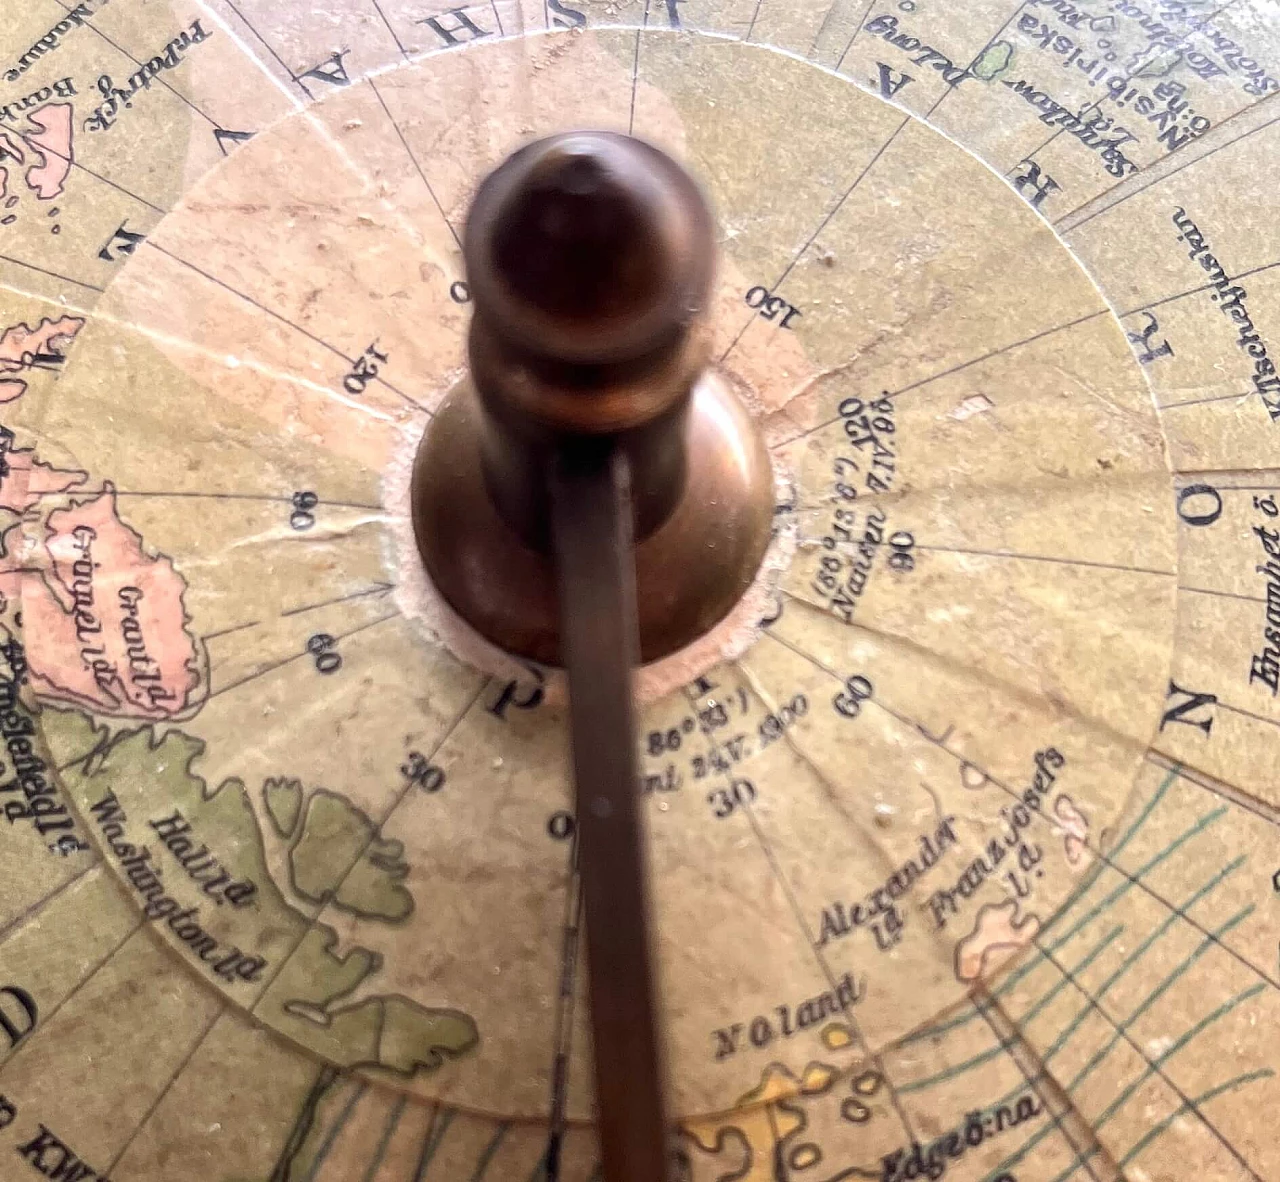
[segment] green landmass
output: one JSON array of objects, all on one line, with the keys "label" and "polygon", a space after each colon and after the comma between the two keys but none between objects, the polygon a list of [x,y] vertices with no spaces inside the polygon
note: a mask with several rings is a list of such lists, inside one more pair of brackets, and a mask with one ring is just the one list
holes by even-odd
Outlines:
[{"label": "green landmass", "polygon": [[986,49],[977,59],[971,69],[973,75],[983,81],[992,81],[1007,69],[1013,60],[1014,52],[1012,44],[1006,41],[997,41]]},{"label": "green landmass", "polygon": [[[282,833],[295,839],[289,853],[292,882],[297,894],[313,902],[328,903],[360,917],[399,922],[413,911],[413,896],[400,884],[409,869],[403,858],[403,845],[398,841],[378,838],[373,821],[344,797],[324,789],[316,789],[309,798],[299,827],[295,807],[294,824]],[[281,782],[268,780],[263,792],[268,793]],[[281,790],[277,787],[274,791],[279,802]]]},{"label": "green landmass", "polygon": [[[346,1000],[374,977],[382,965],[379,956],[359,946],[340,956],[334,929],[315,922],[288,901],[269,874],[259,824],[243,782],[229,778],[213,789],[191,767],[204,751],[204,743],[174,728],[160,735],[153,726],[112,733],[79,711],[45,707],[40,714],[43,734],[62,771],[64,785],[100,845],[103,837],[89,809],[113,792],[128,818],[125,840],[139,847],[146,845],[162,868],[167,891],[184,906],[197,903],[199,920],[220,941],[266,959],[265,988],[249,1008],[271,1026],[342,1067],[378,1067],[403,1074],[431,1070],[477,1046],[475,1021],[459,1010],[427,1008],[399,995],[370,995],[352,1003]],[[167,853],[148,821],[172,816],[176,809],[234,878],[251,880],[258,888],[249,907],[214,906]],[[308,840],[307,864],[323,850],[352,847],[327,837],[353,818],[356,832],[369,820],[348,804],[344,811],[332,793],[314,793],[324,799],[316,824],[318,837],[306,838],[310,820],[304,820],[298,845]],[[373,843],[396,847],[389,863],[377,865],[383,853],[371,853],[371,872],[357,878],[353,897],[398,910],[390,904],[402,873],[398,843]],[[208,970],[162,921],[152,925],[201,971]],[[251,983],[222,984],[231,997],[244,999]],[[109,852],[106,861],[119,873],[119,858]],[[288,789],[276,790],[276,802],[287,801]],[[278,807],[272,818],[288,817],[288,809]]]},{"label": "green landmass", "polygon": [[266,808],[278,835],[283,838],[289,837],[296,827],[303,797],[301,783],[297,779],[285,778],[269,778],[264,783],[263,792]]}]

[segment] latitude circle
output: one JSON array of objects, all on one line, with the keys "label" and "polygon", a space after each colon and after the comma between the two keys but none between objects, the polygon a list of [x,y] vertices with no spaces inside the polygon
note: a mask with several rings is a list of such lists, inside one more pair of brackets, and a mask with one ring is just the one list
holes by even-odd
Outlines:
[{"label": "latitude circle", "polygon": [[[172,855],[163,821],[176,813],[254,896],[250,906],[203,907],[204,933],[267,967],[214,972],[166,915],[151,922],[178,955],[232,1002],[329,1063],[403,1069],[398,1087],[508,1118],[545,1117],[567,858],[547,826],[572,800],[563,754],[564,714],[528,684],[492,685],[355,588],[395,576],[393,544],[378,511],[385,467],[459,366],[467,317],[449,292],[462,279],[451,234],[473,184],[524,135],[601,114],[681,153],[712,192],[725,237],[716,319],[724,361],[767,419],[775,452],[800,473],[795,511],[805,544],[784,580],[781,615],[733,666],[706,669],[649,707],[642,722],[658,926],[676,1114],[728,1111],[780,1060],[794,1073],[853,1044],[873,1054],[963,1000],[981,975],[1023,947],[1089,870],[1080,834],[1100,834],[1121,809],[1163,701],[1172,621],[1174,532],[1164,455],[1145,383],[1103,301],[1063,246],[1012,190],[960,147],[847,80],[757,46],[644,33],[645,75],[632,91],[632,31],[481,44],[377,77],[408,136],[444,146],[434,158],[398,163],[367,86],[339,92],[246,143],[151,232],[152,250],[122,268],[59,383],[49,433],[89,468],[136,487],[135,472],[221,465],[226,484],[263,470],[282,490],[313,490],[330,515],[317,533],[244,507],[203,528],[164,508],[119,510],[184,576],[186,613],[201,634],[215,632],[225,603],[268,628],[200,662],[200,693],[148,732],[112,726],[116,743],[63,783],[135,903],[144,898],[95,805],[114,792],[128,842]],[[136,446],[175,431],[85,434],[83,407],[128,392],[132,422],[171,423],[175,405],[200,406],[205,434],[176,456]],[[62,763],[92,738],[84,713],[46,709],[44,734]],[[367,845],[341,883],[325,880],[324,864],[354,831]],[[570,1116],[589,1117],[589,1071],[581,1053],[571,1067]],[[184,909],[204,902],[175,857],[165,878]],[[416,752],[445,779],[435,792],[399,772]],[[382,193],[341,172],[335,147],[372,168]],[[307,202],[302,181],[322,159],[334,169],[323,196]],[[1031,536],[1054,549],[1018,566],[999,557]],[[817,160],[803,128],[816,123],[840,148]],[[1035,302],[1013,281],[1024,258],[1038,263]],[[311,339],[341,335],[351,356],[339,364]],[[261,252],[262,225],[285,227],[274,258]],[[737,1046],[717,1059],[715,1033],[737,1027]],[[1080,522],[1105,521],[1082,551]],[[760,117],[764,96],[786,110]]]}]

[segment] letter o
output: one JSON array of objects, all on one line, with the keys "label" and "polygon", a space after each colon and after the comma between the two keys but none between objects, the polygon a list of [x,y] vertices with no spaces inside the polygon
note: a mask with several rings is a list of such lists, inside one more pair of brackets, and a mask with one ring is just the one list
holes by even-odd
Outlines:
[{"label": "letter o", "polygon": [[761,1016],[754,1018],[750,1026],[749,1035],[752,1045],[758,1048],[766,1046],[774,1039],[774,1031],[766,1018]]},{"label": "letter o", "polygon": [[[1208,526],[1220,519],[1223,509],[1223,503],[1219,491],[1208,484],[1193,484],[1180,489],[1177,496],[1177,512],[1183,523],[1194,526]],[[1194,504],[1189,510],[1185,503],[1193,498],[1212,497],[1213,507],[1207,511],[1196,513]]]}]

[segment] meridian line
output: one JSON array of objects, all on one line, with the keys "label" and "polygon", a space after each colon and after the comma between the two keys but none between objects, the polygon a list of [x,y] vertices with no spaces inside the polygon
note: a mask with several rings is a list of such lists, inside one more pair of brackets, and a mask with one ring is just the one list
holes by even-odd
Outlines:
[{"label": "meridian line", "polygon": [[[837,994],[837,982],[824,954],[814,938],[809,923],[805,918],[793,886],[783,871],[775,853],[762,828],[749,800],[742,808],[774,879],[782,889],[794,918],[832,994]],[[872,1052],[853,1011],[852,1003],[841,1011],[854,1033],[863,1051],[875,1065],[887,1088],[891,1102],[907,1136],[914,1141],[915,1134],[897,1090],[885,1067],[882,1055]],[[726,779],[730,778],[727,773],[721,773]]]},{"label": "meridian line", "polygon": [[1025,554],[1006,550],[994,551],[926,544],[917,542],[917,549],[937,552],[995,558],[1052,563],[1166,577],[1176,576],[1176,571],[1061,557]]},{"label": "meridian line", "polygon": [[378,0],[370,0],[374,8],[385,25],[400,52],[407,61],[410,56],[397,33],[383,10]]},{"label": "meridian line", "polygon": [[[1264,991],[1266,986],[1259,983],[1226,1002],[1188,1029],[1165,1051],[1153,1061],[1157,1064],[1162,1063],[1190,1042],[1210,1025],[1244,1002]],[[1110,1121],[1136,1091],[1154,1072],[1149,1068],[1128,1085],[1094,1122],[1094,1128],[1098,1129]],[[1080,1160],[1059,1174],[1052,1182],[1064,1182],[1084,1161]]]},{"label": "meridian line", "polygon": [[1156,406],[1157,410],[1162,412],[1175,409],[1234,399],[1243,399],[1254,395],[1256,391],[1252,389],[1246,391],[1217,395],[1213,395],[1200,398],[1166,402],[1158,402]]},{"label": "meridian line", "polygon": [[763,0],[757,0],[754,8],[752,17],[747,30],[741,39],[743,43],[749,42],[760,12]]},{"label": "meridian line", "polygon": [[259,626],[260,621],[254,621],[233,626],[214,632],[202,635],[200,639],[205,642],[251,628]]},{"label": "meridian line", "polygon": [[1056,967],[1064,974],[1087,1001],[1086,1010],[1092,1009],[1114,1028],[1115,1034],[1105,1049],[1086,1065],[1067,1088],[1072,1090],[1110,1051],[1121,1037],[1125,1040],[1131,1047],[1182,1101],[1182,1111],[1190,1110],[1232,1155],[1256,1182],[1265,1182],[1249,1164],[1237,1149],[1168,1075],[1149,1057],[1139,1044],[1128,1032],[1128,1026],[1184,974],[1187,970],[1216,940],[1216,935],[1239,923],[1256,909],[1251,904],[1226,922],[1171,974],[1161,984],[1127,1019],[1117,1023],[1069,972],[1066,968],[1050,957]]},{"label": "meridian line", "polygon": [[[1117,317],[1123,319],[1178,300],[1213,289],[1216,285],[1212,282],[1184,290],[1169,296],[1164,297],[1126,311],[1117,312]],[[1230,282],[1235,282],[1280,266],[1280,261],[1275,261],[1250,268],[1240,272],[1231,277]]]},{"label": "meridian line", "polygon": [[[773,286],[775,290],[785,280],[819,235],[837,213],[911,119],[908,113],[874,154],[872,158],[823,218],[815,230],[795,254]],[[722,365],[757,318],[753,315],[745,321],[742,328],[719,358]],[[804,438],[803,434],[795,438]]]},{"label": "meridian line", "polygon": [[1250,602],[1266,603],[1265,597],[1247,595],[1225,591],[1190,586],[1179,584],[1177,590],[1198,594],[1223,598],[1227,598]]},{"label": "meridian line", "polygon": [[[1190,926],[1211,939],[1251,972],[1275,988],[1280,989],[1280,981],[1232,947],[1219,941],[1201,924],[1167,899],[1142,879],[1145,869],[1135,874],[1121,866],[1088,839],[1084,839],[1083,844],[1096,858],[1127,880],[1129,886],[1136,885],[1165,908],[1175,912]],[[995,785],[1012,798],[1020,802],[1021,796],[984,768],[954,751],[941,740],[931,735],[908,716],[889,706],[874,695],[870,700],[903,725],[915,730],[958,762],[965,763],[986,775],[989,782]],[[775,636],[779,640],[831,676],[843,680],[819,660]],[[1204,824],[1226,813],[1228,809],[1224,806],[1184,835],[1184,839]],[[1052,825],[1051,820],[1038,812],[1032,813],[1046,824]],[[1169,850],[1157,857],[1156,862],[1169,854]]]},{"label": "meridian line", "polygon": [[[1111,203],[1061,230],[1063,236],[1071,234],[1093,219],[1113,210],[1132,197],[1168,179],[1182,170],[1207,159],[1218,152],[1272,126],[1280,120],[1277,116],[1210,149],[1202,155],[1187,161],[1149,180],[1144,184],[1136,186]],[[1116,189],[1117,185],[1083,203],[1053,222],[1056,227],[1067,221],[1093,201],[1098,200]],[[1218,126],[1225,127],[1230,119],[1257,108],[1265,99],[1242,109]]]},{"label": "meridian line", "polygon": [[[142,930],[144,923],[144,915],[138,913],[132,926],[115,946],[92,965],[66,996],[59,1001],[42,1019],[47,1031],[47,1024],[67,1004],[117,955],[130,940]],[[23,1039],[0,1064],[0,1075],[33,1042],[29,1039]],[[41,1039],[37,1037],[36,1042],[41,1043]]]},{"label": "meridian line", "polygon": [[[975,1055],[938,1073],[901,1085],[899,1090],[904,1093],[923,1090],[958,1077],[996,1057],[1007,1048],[1002,1044]],[[1061,978],[1024,1013],[1019,1017],[1015,1025],[1020,1028],[1032,1021],[1068,984],[1066,977]],[[1125,929],[1123,925],[1117,925],[1104,936],[1075,968],[1077,973],[1084,971]],[[982,1014],[983,1006],[978,1002],[974,1002],[974,1017]],[[992,1004],[997,1004],[994,991],[986,990]],[[928,1033],[931,1037],[937,1032],[931,1028]]]},{"label": "meridian line", "polygon": [[[742,807],[759,847],[765,858],[774,879],[782,889],[794,918],[832,994],[838,994],[837,982],[820,945],[815,941],[811,928],[805,917],[798,898],[755,814],[753,806],[748,800]],[[872,1052],[852,1007],[854,1002],[841,1009],[863,1052],[874,1064],[885,1084],[893,1107],[908,1138],[915,1140],[915,1134],[897,1090],[885,1067],[882,1055]],[[727,781],[732,778],[726,771],[719,774]],[[686,695],[692,703],[696,699],[686,691]],[[771,1106],[766,1102],[765,1107],[771,1111]]]},{"label": "meridian line", "polygon": [[396,121],[372,77],[366,79],[391,124],[405,151],[460,251],[463,244],[459,235],[444,210],[417,157],[410,146],[402,130]]},{"label": "meridian line", "polygon": [[[857,37],[862,30],[875,0],[868,0],[861,15],[855,24],[854,29],[844,50],[840,56],[834,68],[837,73],[841,70],[845,58],[850,51]],[[815,49],[817,42],[817,38],[815,38]],[[820,28],[819,37],[821,32]]]},{"label": "meridian line", "polygon": [[642,28],[647,28],[650,0],[646,0],[642,25],[636,29],[632,68],[628,134],[634,135],[634,124],[636,97],[638,86],[638,81],[641,35]]},{"label": "meridian line", "polygon": [[[782,888],[795,918],[798,923],[832,993],[837,993],[837,982],[825,956],[815,941],[808,923],[805,919],[792,885],[783,872],[750,803],[745,803],[743,809],[775,879]],[[915,1133],[901,1101],[896,1087],[885,1068],[882,1055],[872,1053],[850,1004],[842,1013],[853,1029],[864,1052],[868,1054],[885,1082],[893,1106],[908,1137],[915,1141]]]},{"label": "meridian line", "polygon": [[224,0],[227,6],[262,45],[295,85],[299,88],[308,99],[314,98],[309,89],[286,63],[277,52],[238,8],[234,0]]},{"label": "meridian line", "polygon": [[[866,167],[823,220],[810,238],[793,258],[773,287],[775,289],[782,284],[817,237],[834,216],[902,130],[913,119],[913,114],[908,112],[901,123],[890,135]],[[1023,6],[1023,0],[1019,0],[1013,11],[1002,23],[993,36],[989,38],[983,50],[973,58],[970,68],[1000,35]],[[953,92],[954,87],[948,87],[919,119],[924,125],[949,94]],[[720,358],[722,364],[754,322],[754,317],[747,321]],[[813,56],[822,28],[820,27],[809,56]],[[832,9],[830,7],[821,27],[824,27]],[[805,432],[795,438],[802,438],[809,433]],[[646,0],[646,24],[648,1]],[[867,12],[872,6],[869,2]]]},{"label": "meridian line", "polygon": [[[968,368],[1032,343],[1061,331],[1065,331],[1092,320],[1111,315],[1109,309],[1103,308],[1081,316],[1073,320],[1038,332],[1030,336],[999,347],[904,386],[894,391],[885,391],[884,396],[894,400],[904,394],[960,372]],[[841,421],[838,415],[802,432],[785,442],[793,443]]]},{"label": "meridian line", "polygon": [[[225,130],[220,122],[208,115],[191,99],[172,85],[163,73],[152,77],[160,82],[162,86],[214,127],[221,130]],[[100,38],[140,68],[144,64],[96,26],[90,17],[82,17],[82,22]],[[56,1],[68,14],[74,11],[73,6],[63,0]]]},{"label": "meridian line", "polygon": [[[214,698],[258,679],[295,661],[313,655],[304,647],[301,651],[254,671],[237,681],[210,691],[201,702],[201,707]],[[340,641],[402,614],[397,609],[372,621],[366,622],[344,633],[335,636],[335,641]]]},{"label": "meridian line", "polygon": [[[210,282],[292,329],[351,365],[356,363],[354,359],[335,346],[266,305],[260,303],[254,298],[239,291],[227,283],[147,238],[145,245],[201,276]],[[424,412],[430,414],[427,408],[379,375],[372,379],[394,393],[407,403]]]},{"label": "meridian line", "polygon": [[[13,257],[5,254],[0,254],[0,260],[25,268],[58,280],[71,283],[81,287],[101,293],[105,292],[105,288],[94,284],[83,281]],[[48,299],[37,296],[32,298]]]},{"label": "meridian line", "polygon": [[[1149,937],[1115,969],[1092,998],[1099,999],[1144,956],[1149,949],[1167,932],[1174,917],[1170,914],[1155,933]],[[1064,1048],[1087,1017],[1090,1007],[1086,1005],[1076,1013],[1074,1017],[1060,1032],[1043,1057],[1045,1065]],[[1152,991],[1127,1021],[1135,1019],[1170,986],[1178,980],[1198,957],[1199,953],[1185,959],[1163,984]],[[1243,857],[1223,871],[1198,891],[1184,906],[1189,906],[1214,889],[1226,877],[1246,861]],[[1110,1046],[1099,1056],[1095,1056],[1086,1069],[1076,1075],[1067,1086],[1068,1091],[1073,1090],[1110,1050]],[[1047,953],[1037,943],[1037,950],[1047,957]],[[1230,922],[1223,929],[1228,930],[1235,924]],[[1067,982],[1069,977],[1063,972],[1062,981]],[[1208,941],[1202,941],[1201,949],[1208,946]]]},{"label": "meridian line", "polygon": [[[351,875],[380,836],[384,827],[414,785],[409,780],[371,829],[369,838],[348,863],[329,898],[336,898]],[[444,729],[430,749],[427,759],[432,760],[481,698],[493,679],[487,677]],[[320,916],[326,911],[327,903],[322,903],[310,917],[300,912],[305,920],[304,930],[292,949],[282,957],[271,979],[272,983],[289,963],[302,945],[320,923]],[[257,1008],[270,992],[270,981],[247,1010],[256,1015]],[[425,1170],[426,1158],[419,1166],[420,1172]]]},{"label": "meridian line", "polygon": [[14,930],[41,911],[44,907],[83,879],[89,872],[102,865],[101,856],[96,848],[91,847],[89,851],[94,856],[89,865],[56,887],[48,894],[25,908],[18,914],[0,926],[0,944],[4,941]]},{"label": "meridian line", "polygon": [[89,175],[149,209],[162,216],[166,214],[168,210],[131,191],[123,185],[100,174],[70,156],[64,155],[51,148],[45,148],[41,151],[46,151]]},{"label": "meridian line", "polygon": [[388,593],[394,590],[394,584],[381,583],[374,587],[334,598],[321,602],[289,609],[280,613],[280,618],[303,614],[326,607],[375,595]]},{"label": "meridian line", "polygon": [[124,1144],[107,1167],[107,1175],[114,1173],[132,1145],[155,1113],[178,1079],[188,1066],[213,1029],[229,1008],[229,1002],[223,999],[213,1017],[201,1032],[168,1080],[161,1089]]},{"label": "meridian line", "polygon": [[1204,1092],[1192,1100],[1188,1100],[1165,1119],[1160,1122],[1120,1159],[1119,1164],[1123,1167],[1144,1150],[1149,1143],[1165,1132],[1168,1128],[1189,1106],[1193,1108],[1206,1102],[1227,1091],[1262,1078],[1271,1078],[1276,1074],[1272,1069],[1260,1069],[1237,1077]]}]

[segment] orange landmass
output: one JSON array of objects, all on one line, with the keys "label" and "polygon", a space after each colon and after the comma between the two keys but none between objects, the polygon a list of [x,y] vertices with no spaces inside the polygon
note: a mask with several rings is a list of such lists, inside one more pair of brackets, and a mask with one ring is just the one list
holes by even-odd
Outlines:
[{"label": "orange landmass", "polygon": [[168,557],[147,555],[140,536],[118,519],[114,487],[107,483],[101,495],[49,514],[44,545],[52,568],[41,578],[27,578],[22,587],[22,606],[31,684],[38,695],[73,702],[104,714],[150,719],[170,718],[187,708],[198,681],[195,641],[187,631],[183,595],[187,586]]},{"label": "orange landmass", "polygon": [[27,118],[38,130],[24,134],[23,139],[32,152],[40,157],[40,162],[29,167],[25,176],[28,187],[42,200],[50,200],[62,194],[73,161],[72,140],[72,105],[68,103],[50,103],[39,108]]},{"label": "orange landmass", "polygon": [[1059,824],[1064,831],[1064,844],[1067,861],[1073,867],[1078,867],[1088,860],[1087,841],[1089,827],[1087,819],[1076,807],[1070,796],[1064,794],[1057,797],[1054,804],[1054,814]]},{"label": "orange landmass", "polygon": [[1018,904],[1014,899],[1002,904],[988,904],[980,909],[972,932],[956,945],[955,964],[957,976],[961,981],[973,981],[986,973],[988,959],[993,960],[1002,952],[1008,952],[1027,946],[1034,938],[1040,929],[1040,920],[1032,915],[1017,922]]},{"label": "orange landmass", "polygon": [[59,469],[37,460],[33,449],[0,450],[0,508],[21,515],[37,503],[42,496],[64,493],[86,481],[89,475],[82,471]]},{"label": "orange landmass", "polygon": [[21,373],[41,363],[41,358],[63,358],[67,347],[85,323],[84,319],[69,316],[56,319],[41,319],[34,329],[22,322],[5,330],[0,337],[0,403],[13,401],[27,390],[27,382],[19,378],[4,378],[5,374]]}]

